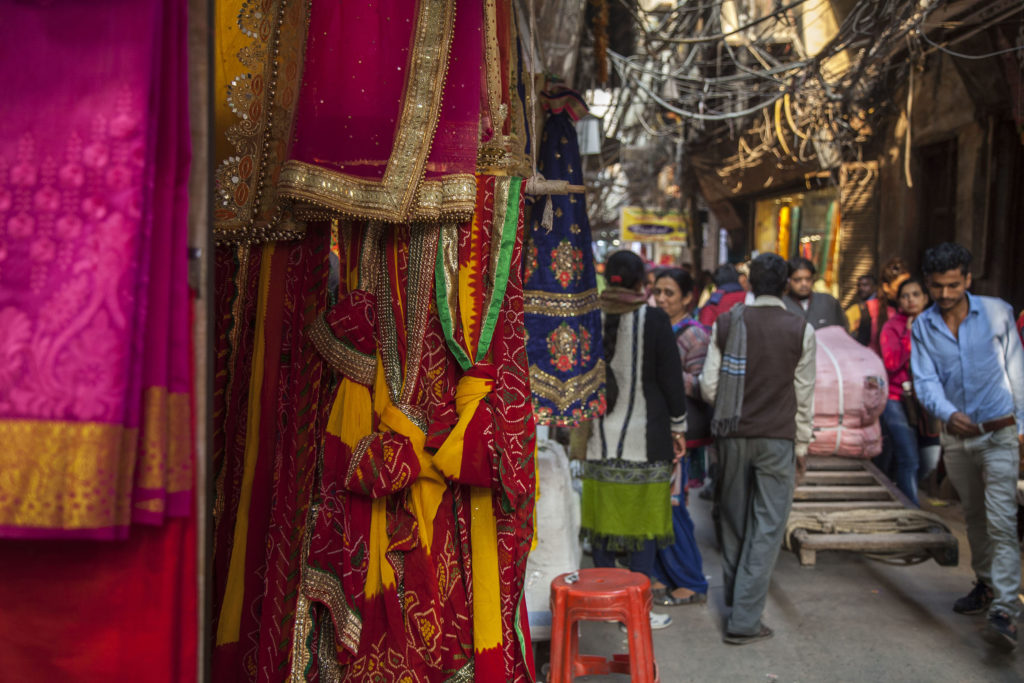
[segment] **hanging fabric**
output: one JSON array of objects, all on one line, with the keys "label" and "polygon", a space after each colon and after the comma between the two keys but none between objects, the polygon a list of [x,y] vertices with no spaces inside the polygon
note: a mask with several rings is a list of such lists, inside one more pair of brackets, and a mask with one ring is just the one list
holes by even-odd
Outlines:
[{"label": "hanging fabric", "polygon": [[[601,315],[598,307],[596,277],[584,194],[570,192],[562,195],[541,195],[534,201],[524,258],[525,309],[534,411],[539,423],[560,426],[574,426],[602,415],[605,410],[605,372],[601,340]],[[541,138],[538,169],[546,179],[567,181],[571,185],[582,185],[582,165],[574,123],[587,113],[587,107],[578,94],[563,86],[541,93],[541,102],[548,115]]]}]

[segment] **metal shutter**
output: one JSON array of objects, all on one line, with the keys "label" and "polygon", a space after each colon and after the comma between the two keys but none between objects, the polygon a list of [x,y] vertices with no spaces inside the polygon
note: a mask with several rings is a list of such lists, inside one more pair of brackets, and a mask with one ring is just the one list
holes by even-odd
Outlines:
[{"label": "metal shutter", "polygon": [[877,248],[879,213],[879,198],[877,193],[878,171],[878,161],[842,163],[840,169],[840,221],[838,279],[841,303],[844,309],[851,304],[856,294],[856,282],[859,277],[875,271]]}]

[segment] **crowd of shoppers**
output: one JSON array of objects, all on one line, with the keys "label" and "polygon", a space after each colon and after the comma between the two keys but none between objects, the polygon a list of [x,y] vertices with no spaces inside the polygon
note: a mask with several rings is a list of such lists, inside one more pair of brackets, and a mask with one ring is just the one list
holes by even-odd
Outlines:
[{"label": "crowd of shoppers", "polygon": [[[613,566],[616,551],[628,550],[628,566],[650,577],[655,605],[674,606],[706,602],[708,586],[685,495],[692,487],[714,492],[713,516],[722,553],[726,605],[732,608],[722,640],[739,645],[772,637],[762,617],[769,583],[812,432],[816,329],[839,324],[882,357],[890,388],[882,420],[886,449],[876,461],[913,503],[919,504],[919,484],[937,471],[941,452],[946,473],[963,503],[976,582],[972,591],[954,603],[955,612],[988,615],[988,631],[994,643],[1016,646],[1020,558],[1016,535],[1018,466],[1024,451],[1024,313],[1015,321],[1011,307],[1001,300],[970,294],[970,253],[960,245],[947,243],[926,251],[922,277],[913,276],[905,260],[897,256],[858,280],[856,302],[844,312],[836,298],[814,289],[815,267],[811,260],[763,254],[741,268],[726,263],[708,275],[715,287],[709,294],[684,268],[645,269],[641,259],[630,252],[613,253],[606,265],[609,287],[602,294],[610,408],[590,441],[584,475],[584,534],[593,537],[595,565]],[[671,617],[652,612],[652,628],[667,627]],[[705,452],[717,453],[717,470],[708,466]]]}]

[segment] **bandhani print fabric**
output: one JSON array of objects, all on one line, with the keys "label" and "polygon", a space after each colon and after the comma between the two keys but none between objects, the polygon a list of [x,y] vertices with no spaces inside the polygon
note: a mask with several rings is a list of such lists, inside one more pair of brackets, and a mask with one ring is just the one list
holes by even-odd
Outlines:
[{"label": "bandhani print fabric", "polygon": [[[560,426],[574,426],[602,415],[605,410],[603,353],[601,343],[601,318],[597,303],[596,277],[591,249],[591,236],[584,194],[541,196],[533,206],[524,257],[525,306],[533,406],[538,423]],[[574,122],[586,113],[587,107],[576,92],[562,88],[541,93],[541,101],[549,115],[542,134],[538,168],[548,180],[567,180],[571,184],[582,185],[582,170]],[[543,217],[549,208],[552,219],[551,227],[544,226]]]},{"label": "bandhani print fabric", "polygon": [[261,246],[220,246],[217,253],[217,307],[214,415],[226,426],[215,432],[213,468],[215,480],[214,517],[215,544],[213,594],[214,615],[213,681],[285,680],[289,658],[299,578],[298,568],[304,533],[332,390],[322,359],[305,334],[326,305],[328,225],[310,224],[301,240]]},{"label": "bandhani print fabric", "polygon": [[479,177],[473,220],[453,225],[419,223],[383,227],[381,223],[343,222],[339,230],[342,267],[342,297],[312,333],[319,351],[342,378],[328,419],[319,490],[310,513],[311,532],[306,550],[292,647],[291,680],[398,681],[531,680],[533,668],[523,602],[525,561],[532,539],[534,428],[527,387],[519,263],[521,259],[521,182],[516,178]]},{"label": "bandhani print fabric", "polygon": [[[533,665],[522,597],[526,557],[533,538],[534,430],[526,359],[522,288],[522,177],[529,174],[521,60],[511,0],[389,1],[267,0],[231,13],[230,2],[218,2],[216,16],[230,27],[217,45],[229,81],[219,115],[216,227],[218,236],[216,417],[215,618],[214,679],[220,681],[532,681]],[[341,277],[336,298],[325,297],[327,246],[332,229],[336,232]]]}]

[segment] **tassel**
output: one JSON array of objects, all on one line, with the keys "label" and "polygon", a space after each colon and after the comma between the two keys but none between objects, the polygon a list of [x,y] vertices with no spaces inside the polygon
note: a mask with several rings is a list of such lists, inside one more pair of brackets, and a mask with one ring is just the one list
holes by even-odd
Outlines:
[{"label": "tassel", "polygon": [[545,206],[542,215],[541,224],[549,234],[553,227],[553,202],[550,198],[546,198]]}]

